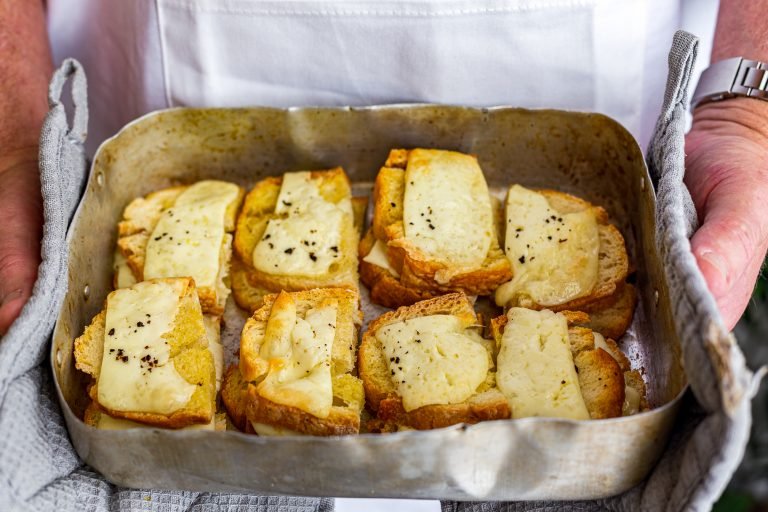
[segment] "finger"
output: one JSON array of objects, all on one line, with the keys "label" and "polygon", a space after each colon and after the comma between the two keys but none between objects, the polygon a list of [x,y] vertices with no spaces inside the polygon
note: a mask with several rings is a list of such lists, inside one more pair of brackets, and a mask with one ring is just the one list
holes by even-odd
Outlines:
[{"label": "finger", "polygon": [[720,297],[716,297],[716,301],[725,325],[730,331],[736,325],[748,306],[754,290],[756,280],[764,263],[764,258],[756,254],[752,261],[741,275],[736,281],[728,293]]},{"label": "finger", "polygon": [[722,183],[712,191],[707,200],[706,213],[702,225],[694,235],[691,241],[693,252],[710,290],[717,300],[725,309],[721,311],[730,328],[738,319],[747,303],[751,288],[758,273],[766,250],[766,217],[759,214],[761,210],[755,197],[761,187],[757,184],[751,188],[743,183]]},{"label": "finger", "polygon": [[0,175],[0,216],[3,220],[0,224],[0,336],[6,332],[30,296],[36,279],[40,256],[41,218],[37,167],[35,162],[26,162],[13,168],[4,170]]},{"label": "finger", "polygon": [[36,279],[39,256],[35,242],[25,235],[4,239],[0,247],[0,334],[4,334],[19,314],[23,306],[31,295],[33,286]]}]

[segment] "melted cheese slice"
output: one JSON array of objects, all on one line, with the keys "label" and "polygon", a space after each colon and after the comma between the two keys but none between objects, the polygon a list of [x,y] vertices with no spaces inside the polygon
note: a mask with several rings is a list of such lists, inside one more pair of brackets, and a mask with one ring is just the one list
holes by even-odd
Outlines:
[{"label": "melted cheese slice", "polygon": [[[178,290],[167,282],[141,282],[130,288],[116,290],[109,295],[107,301],[103,358],[98,383],[98,402],[104,407],[111,410],[169,414],[184,407],[189,401],[196,388],[179,374],[170,358],[170,347],[163,336],[170,332],[179,307]],[[144,361],[148,356],[153,365]]]},{"label": "melted cheese slice", "polygon": [[525,297],[542,306],[554,306],[590,294],[597,282],[598,272],[599,238],[597,222],[591,209],[565,214],[559,213],[551,207],[545,196],[515,184],[509,190],[507,199],[505,252],[513,268],[513,279],[499,287],[496,293],[496,303],[504,306],[515,298]]},{"label": "melted cheese slice", "polygon": [[225,235],[225,222],[227,209],[239,196],[239,188],[235,185],[227,182],[208,180],[198,182],[188,188],[178,196],[173,207],[166,210],[162,213],[153,231],[147,244],[144,274],[145,279],[169,277],[193,277],[198,288],[207,287],[216,288],[219,283],[222,263],[222,247]]},{"label": "melted cheese slice", "polygon": [[260,357],[269,363],[269,370],[263,381],[257,385],[257,392],[263,397],[276,403],[295,407],[320,418],[326,418],[330,412],[333,400],[331,369],[331,355],[336,329],[337,306],[335,304],[309,309],[302,317],[297,313],[296,304],[290,296],[284,293],[274,303],[260,352]]},{"label": "melted cheese slice", "polygon": [[322,196],[318,184],[320,179],[312,179],[311,172],[293,172],[284,175],[275,210],[276,217],[269,220],[264,233],[253,251],[253,264],[256,269],[266,273],[315,276],[328,273],[332,265],[341,259],[342,233],[353,223],[351,198],[346,197],[337,203],[329,201]]},{"label": "melted cheese slice", "polygon": [[589,414],[583,399],[571,352],[566,317],[548,310],[538,311],[521,308],[511,308],[507,314],[508,322],[504,329],[497,361],[497,385],[510,402],[513,418],[519,418],[535,416],[580,419],[590,419]]},{"label": "melted cheese slice", "polygon": [[476,159],[468,155],[447,151],[415,149],[410,152],[405,175],[404,212],[403,217],[405,237],[410,243],[433,260],[452,266],[465,267],[476,267],[481,265],[487,256],[491,244],[493,223],[491,202],[486,182]]},{"label": "melted cheese slice", "polygon": [[391,378],[401,398],[405,411],[411,411],[427,405],[460,403],[471,397],[485,380],[490,366],[490,357],[479,334],[465,326],[459,318],[451,315],[429,315],[389,324],[377,330],[375,337],[381,344],[388,363]]},{"label": "melted cheese slice", "polygon": [[[622,415],[627,416],[639,413],[640,407],[641,397],[638,391],[634,388],[625,383],[625,399],[622,408]],[[604,336],[594,331],[593,334],[595,349],[600,348],[606,352],[618,362],[620,362],[605,340]]]},{"label": "melted cheese slice", "polygon": [[377,239],[371,250],[362,260],[385,269],[396,278],[400,277],[399,273],[390,263],[386,254],[386,244],[380,240]]}]

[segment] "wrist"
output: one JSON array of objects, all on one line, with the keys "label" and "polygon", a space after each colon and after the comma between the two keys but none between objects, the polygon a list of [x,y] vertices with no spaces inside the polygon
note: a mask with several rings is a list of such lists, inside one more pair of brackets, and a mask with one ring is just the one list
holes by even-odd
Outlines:
[{"label": "wrist", "polygon": [[9,149],[5,147],[0,151],[0,174],[7,170],[23,165],[28,165],[34,163],[36,168],[36,164],[38,159],[39,149],[39,145],[28,145]]},{"label": "wrist", "polygon": [[715,101],[701,104],[693,111],[693,119],[692,132],[704,131],[727,136],[745,137],[756,142],[763,143],[768,149],[768,101],[754,98],[738,97],[720,101]]}]

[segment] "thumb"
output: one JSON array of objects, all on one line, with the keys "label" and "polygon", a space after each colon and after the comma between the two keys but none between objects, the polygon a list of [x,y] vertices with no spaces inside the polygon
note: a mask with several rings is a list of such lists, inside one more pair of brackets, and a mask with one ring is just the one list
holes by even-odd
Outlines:
[{"label": "thumb", "polygon": [[0,171],[0,249],[0,337],[8,330],[30,296],[37,276],[37,270],[40,260],[40,242],[42,219],[41,213],[39,180],[36,161],[26,161]]},{"label": "thumb", "polygon": [[757,193],[766,185],[743,183],[740,178],[736,184],[723,180],[712,190],[707,198],[703,223],[691,239],[692,249],[704,278],[717,302],[725,323],[729,329],[735,325],[748,303],[766,252],[766,235],[768,231],[768,218],[763,212]]}]

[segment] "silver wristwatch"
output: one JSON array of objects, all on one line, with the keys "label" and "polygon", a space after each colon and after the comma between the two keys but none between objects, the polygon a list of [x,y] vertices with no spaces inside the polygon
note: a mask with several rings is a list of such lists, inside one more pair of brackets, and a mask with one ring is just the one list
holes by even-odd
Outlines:
[{"label": "silver wristwatch", "polygon": [[768,63],[745,59],[741,57],[737,57],[715,62],[702,73],[697,86],[691,104],[691,109],[705,102],[716,101],[740,96],[751,97],[768,100]]}]

